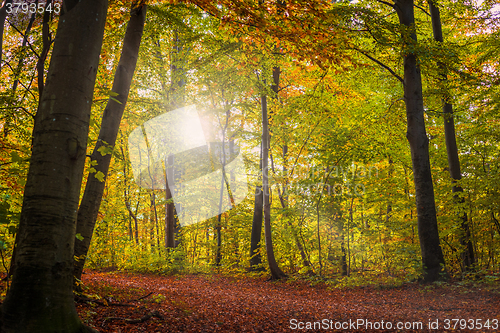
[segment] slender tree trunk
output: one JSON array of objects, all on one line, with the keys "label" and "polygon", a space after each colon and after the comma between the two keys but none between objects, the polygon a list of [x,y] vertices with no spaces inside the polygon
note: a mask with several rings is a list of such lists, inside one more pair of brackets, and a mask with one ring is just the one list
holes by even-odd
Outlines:
[{"label": "slender tree trunk", "polygon": [[[293,225],[289,218],[288,220],[287,214],[283,217],[287,220],[287,224],[292,232],[295,242],[303,263],[304,267],[310,268],[307,274],[314,275],[314,270],[313,266],[307,256],[304,248],[298,234]],[[285,183],[283,186],[283,193],[278,186],[278,194],[282,208],[285,209],[288,207],[288,198],[286,194],[287,182],[285,179]],[[283,149],[284,159],[286,155],[286,144]],[[287,167],[283,166],[284,173],[286,174],[286,168]],[[274,173],[274,166],[271,167]],[[320,266],[320,273],[321,271],[321,264]],[[319,210],[318,212],[318,218],[319,216]]]},{"label": "slender tree trunk", "polygon": [[251,254],[250,265],[252,270],[257,270],[257,268],[262,262],[260,251],[260,246],[261,236],[263,217],[263,195],[262,186],[256,186],[255,195],[254,211],[252,224],[251,237],[251,247],[250,256]]},{"label": "slender tree trunk", "polygon": [[[457,206],[461,206],[465,200],[459,193],[463,193],[463,188],[456,184],[462,177],[456,139],[453,110],[448,90],[446,88],[447,78],[446,67],[444,63],[438,61],[438,66],[444,91],[442,100],[443,106],[444,122],[445,140],[447,152],[449,173],[452,180],[452,193],[454,193],[454,201]],[[460,209],[459,218],[461,222],[461,233],[459,237],[462,248],[460,252],[461,256],[463,269],[467,271],[472,270],[475,260],[473,245],[470,236],[470,231],[467,214],[464,209]],[[439,8],[432,1],[428,1],[429,5],[433,29],[434,38],[437,42],[442,43],[443,39],[442,27]]]},{"label": "slender tree trunk", "polygon": [[7,4],[12,4],[12,0],[5,0],[0,10],[0,72],[2,67],[3,53],[3,37],[5,24],[6,16]]},{"label": "slender tree trunk", "polygon": [[[255,191],[254,211],[253,215],[251,235],[251,246],[250,255],[251,257],[250,262],[251,270],[256,270],[256,267],[262,263],[262,258],[260,252],[260,246],[262,229],[263,217],[263,190],[261,185],[257,185]],[[262,143],[261,141],[260,149],[259,168],[260,172],[262,172]],[[260,269],[263,270],[263,267]]]},{"label": "slender tree trunk", "polygon": [[156,196],[154,190],[153,192],[153,200],[154,218],[154,227],[156,230],[156,245],[159,249],[160,245],[160,233],[158,220],[158,216],[156,204]]},{"label": "slender tree trunk", "polygon": [[348,275],[347,254],[345,246],[345,240],[343,228],[342,227],[341,238],[341,275],[344,276],[348,276]]},{"label": "slender tree trunk", "polygon": [[2,307],[2,333],[37,333],[52,332],[65,333],[91,331],[80,322],[74,303],[73,286],[73,253],[78,203],[83,174],[93,93],[106,19],[107,1],[89,0],[80,2],[65,0],[61,13],[47,80],[33,136],[33,145],[18,234],[18,246],[12,284]]},{"label": "slender tree trunk", "polygon": [[80,280],[93,232],[102,198],[105,185],[105,179],[107,175],[121,120],[127,101],[131,84],[137,61],[146,14],[146,5],[138,7],[134,5],[130,13],[130,18],[124,38],[122,51],[114,79],[112,91],[119,95],[109,99],[103,114],[98,140],[91,156],[91,161],[96,162],[95,173],[89,173],[82,200],[78,210],[77,231],[84,239],[75,241],[74,256],[79,259],[74,262],[74,275],[76,279]]},{"label": "slender tree trunk", "polygon": [[[185,103],[185,88],[186,82],[184,69],[181,65],[181,59],[180,54],[182,51],[182,46],[178,31],[174,31],[173,47],[170,66],[171,80],[170,90],[171,98],[170,103],[173,109],[177,109],[183,107]],[[180,227],[177,215],[175,204],[172,199],[172,191],[167,189],[166,194],[167,205],[166,203],[166,224],[168,224],[165,230],[166,234],[165,237],[168,242],[167,248],[176,248],[179,243],[178,238],[179,240]],[[164,90],[166,90],[166,85],[164,85]]]},{"label": "slender tree trunk", "polygon": [[351,226],[354,224],[353,217],[353,212],[354,196],[351,200],[349,210],[349,218],[347,226],[347,248],[348,268],[348,272],[350,276],[351,268],[351,242],[353,239],[353,234],[350,230]]},{"label": "slender tree trunk", "polygon": [[19,77],[23,69],[24,65],[24,61],[27,55],[28,47],[28,40],[34,21],[35,21],[36,13],[32,13],[30,20],[26,29],[24,33],[19,60],[16,70],[14,72],[14,76],[15,78],[13,83],[12,90],[12,91],[14,95],[16,91],[19,84]]},{"label": "slender tree trunk", "polygon": [[323,263],[322,262],[322,253],[321,242],[320,223],[320,212],[319,208],[320,202],[322,195],[322,191],[321,194],[317,204],[316,207],[317,223],[316,228],[318,247],[318,252],[319,276],[323,275],[322,274]]},{"label": "slender tree trunk", "polygon": [[[124,163],[123,167],[124,177],[124,195],[125,205],[129,213],[128,218],[128,232],[129,240],[131,241],[133,240],[133,236],[132,221],[131,219],[134,214],[132,212],[130,208],[129,192],[130,190],[129,185],[127,185],[127,181],[128,173],[127,163]],[[123,141],[120,147],[121,153],[123,157],[123,160],[126,161],[126,156],[123,147]],[[79,258],[74,258],[77,259]]]},{"label": "slender tree trunk", "polygon": [[418,221],[418,229],[425,281],[431,282],[439,279],[444,267],[444,259],[440,243],[437,221],[432,178],[429,158],[428,141],[425,128],[421,74],[416,54],[411,51],[417,42],[415,30],[414,7],[413,0],[397,0],[394,5],[398,15],[400,23],[407,28],[403,31],[404,49],[404,97],[406,106],[407,122],[407,138],[409,142],[411,151],[414,178]]},{"label": "slender tree trunk", "polygon": [[[139,234],[138,219],[137,215],[134,215],[135,233],[135,241],[138,246],[139,243]],[[138,209],[140,201],[139,199],[138,202],[136,206],[136,214],[138,211]]]},{"label": "slender tree trunk", "polygon": [[155,194],[153,189],[150,194],[150,243],[152,248],[156,247],[155,234],[155,228],[157,224],[156,208],[155,199]]},{"label": "slender tree trunk", "polygon": [[[44,84],[44,80],[45,62],[49,52],[51,44],[49,32],[49,23],[51,16],[49,11],[45,10],[43,15],[42,26],[42,44],[43,44],[41,53],[36,65],[37,73],[37,78],[39,94],[39,99],[38,103],[40,104],[43,92]],[[45,9],[50,5],[52,5],[52,1],[50,0],[46,2]]]},{"label": "slender tree trunk", "polygon": [[[388,224],[391,216],[392,208],[392,202],[389,200],[387,204],[386,215],[386,227]],[[388,167],[388,174],[389,178],[392,178],[393,170],[394,170],[393,161],[390,155],[388,158],[389,169]]]},{"label": "slender tree trunk", "polygon": [[261,98],[263,133],[262,145],[263,153],[262,167],[263,169],[263,185],[264,207],[264,225],[267,256],[272,279],[280,279],[286,277],[286,274],[279,268],[274,255],[274,250],[272,242],[271,216],[270,213],[270,193],[268,179],[268,168],[269,146],[268,112],[267,105],[267,96],[263,95]]},{"label": "slender tree trunk", "polygon": [[[44,85],[44,71],[46,58],[48,54],[50,47],[50,43],[48,39],[49,29],[48,23],[50,18],[50,14],[47,10],[44,13],[42,25],[42,34],[43,46],[42,51],[36,65],[37,69],[38,89],[39,93],[38,104],[38,108],[40,108]],[[10,267],[7,278],[11,279],[10,278],[14,269],[15,260],[11,260]],[[15,257],[17,250],[17,238],[16,236],[12,257],[13,258]],[[3,7],[0,11],[0,22],[1,20],[5,21],[5,16],[2,17],[2,10],[6,10]],[[8,126],[4,126],[4,134],[8,134]],[[3,22],[2,24],[2,31],[0,37],[1,39],[3,36]],[[51,1],[47,1],[46,5],[51,3]],[[5,3],[10,3],[13,1],[7,1]],[[36,118],[35,114],[35,124],[37,124]],[[0,63],[1,61],[1,54],[0,56]]]},{"label": "slender tree trunk", "polygon": [[165,220],[165,246],[167,249],[171,249],[175,247],[175,217],[174,219],[175,212],[175,208],[172,197],[172,193],[167,179],[174,179],[175,173],[172,166],[174,161],[173,160],[173,156],[168,156],[166,165],[165,182],[165,197],[166,201],[165,206],[166,211]]},{"label": "slender tree trunk", "polygon": [[[17,94],[16,91],[18,87],[19,83],[19,78],[23,70],[25,60],[28,55],[28,47],[29,35],[36,17],[36,13],[32,13],[26,29],[24,33],[20,33],[23,37],[21,48],[18,54],[18,63],[16,69],[12,71],[14,79],[11,92],[12,103],[15,104],[19,102],[18,96],[23,94]],[[6,117],[3,127],[4,136],[7,136],[10,131],[11,125],[10,121],[10,117]],[[7,3],[0,10],[0,16],[6,15],[6,9]],[[4,26],[2,23],[2,44],[3,42],[3,30]],[[5,17],[3,19],[5,22]],[[38,102],[40,103],[40,98]]]},{"label": "slender tree trunk", "polygon": [[[217,237],[216,258],[215,265],[220,267],[222,258],[221,250],[222,244],[221,224],[222,210],[222,206],[224,195],[224,185],[226,185],[226,189],[230,197],[231,207],[234,205],[234,200],[231,194],[227,179],[226,172],[226,157],[225,146],[226,132],[228,127],[230,115],[230,110],[226,110],[226,120],[225,125],[222,129],[221,155],[220,161],[222,166],[221,173],[220,191],[219,202],[219,213],[217,217],[217,223],[216,227]],[[231,155],[231,149],[230,152]]]},{"label": "slender tree trunk", "polygon": [[215,266],[217,266],[217,267],[221,265],[222,255],[221,251],[222,243],[221,224],[221,217],[222,213],[217,216],[217,223],[215,227],[216,233],[216,247]]}]

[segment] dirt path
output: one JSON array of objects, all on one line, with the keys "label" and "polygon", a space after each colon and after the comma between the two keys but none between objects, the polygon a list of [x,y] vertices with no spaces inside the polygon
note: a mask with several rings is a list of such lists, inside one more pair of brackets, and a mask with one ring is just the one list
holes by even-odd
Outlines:
[{"label": "dirt path", "polygon": [[[297,331],[352,332],[443,332],[447,331],[500,332],[500,294],[476,288],[468,289],[461,287],[425,287],[412,284],[395,289],[379,290],[372,288],[333,290],[296,283],[278,282],[266,282],[262,280],[245,278],[241,279],[216,276],[180,276],[163,277],[112,272],[102,273],[91,271],[84,274],[83,283],[90,287],[87,293],[100,295],[109,302],[126,302],[135,306],[105,306],[96,304],[78,303],[78,310],[82,319],[102,332],[293,332]],[[108,319],[114,317],[137,319],[156,310],[162,318],[153,317],[141,323],[128,323],[122,319]],[[130,301],[152,293],[151,295],[139,301]],[[474,330],[460,328],[473,326]]]}]

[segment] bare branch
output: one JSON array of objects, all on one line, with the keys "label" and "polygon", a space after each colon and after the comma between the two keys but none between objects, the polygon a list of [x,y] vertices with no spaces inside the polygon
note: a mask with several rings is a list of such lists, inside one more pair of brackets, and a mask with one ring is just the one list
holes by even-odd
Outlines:
[{"label": "bare branch", "polygon": [[424,12],[424,13],[430,17],[431,16],[430,13],[427,12],[423,7],[419,6],[416,4],[414,4],[414,6]]},{"label": "bare branch", "polygon": [[390,6],[392,8],[394,8],[395,5],[385,1],[380,0],[376,0],[377,2]]},{"label": "bare branch", "polygon": [[396,73],[388,66],[384,64],[375,58],[362,51],[358,49],[354,48],[354,49],[362,54],[382,67],[388,71],[397,79],[402,83],[404,83],[404,82],[403,78]]}]

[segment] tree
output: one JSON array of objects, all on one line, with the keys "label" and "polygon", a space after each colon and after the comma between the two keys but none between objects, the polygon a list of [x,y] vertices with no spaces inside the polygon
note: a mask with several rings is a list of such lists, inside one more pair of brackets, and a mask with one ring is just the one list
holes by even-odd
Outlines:
[{"label": "tree", "polygon": [[429,156],[429,140],[426,133],[425,126],[421,75],[416,52],[417,37],[415,30],[414,5],[412,0],[397,0],[394,5],[400,21],[402,28],[404,72],[404,100],[406,105],[407,127],[407,138],[410,145],[413,169],[418,220],[418,229],[422,259],[424,267],[424,279],[429,282],[438,280],[443,271],[444,259],[441,248],[437,223],[434,193]]},{"label": "tree", "polygon": [[[254,204],[253,213],[251,234],[250,245],[250,263],[251,269],[256,270],[262,262],[260,251],[260,246],[262,229],[263,215],[263,191],[261,185],[256,185],[254,199]],[[261,142],[260,151],[259,168],[262,173],[262,144]]]},{"label": "tree", "polygon": [[[454,200],[459,209],[461,205],[465,202],[464,198],[459,194],[463,194],[463,188],[456,182],[461,180],[462,176],[456,140],[454,116],[453,106],[451,103],[451,97],[446,87],[447,81],[446,66],[442,61],[438,61],[438,65],[440,80],[442,84],[443,93],[442,104],[444,123],[445,140],[448,160],[448,167],[450,176],[452,180],[452,192],[454,195]],[[462,208],[459,217],[461,224],[461,229],[460,242],[462,246],[460,253],[464,270],[471,270],[475,261],[473,245],[472,246],[469,224],[467,214]],[[443,35],[440,13],[439,9],[433,1],[428,0],[432,23],[433,33],[435,41],[442,44],[444,40]]]},{"label": "tree", "polygon": [[78,212],[76,233],[81,236],[75,243],[74,254],[75,258],[74,269],[75,279],[80,280],[85,262],[85,257],[88,251],[102,198],[106,179],[122,116],[127,103],[128,96],[137,61],[147,10],[144,4],[133,4],[131,9],[130,16],[123,42],[122,51],[115,75],[112,90],[113,95],[109,99],[103,114],[98,140],[90,158],[92,170],[89,174],[82,200]]},{"label": "tree", "polygon": [[264,206],[263,210],[264,214],[264,219],[265,241],[268,261],[272,279],[280,279],[286,277],[286,274],[279,268],[274,255],[274,250],[272,240],[271,215],[270,212],[271,205],[270,204],[270,195],[268,175],[269,141],[269,123],[268,114],[267,97],[264,93],[261,98],[262,118],[262,166],[263,192]]},{"label": "tree", "polygon": [[2,306],[2,328],[5,333],[42,332],[82,332],[91,330],[82,324],[76,312],[73,293],[73,251],[78,203],[85,159],[91,107],[94,87],[106,20],[107,0],[89,0],[81,2],[68,0],[63,3],[47,80],[34,126],[31,161],[25,188],[23,205],[17,238],[17,253],[13,259],[15,263],[12,285]]},{"label": "tree", "polygon": [[[165,85],[163,88],[165,95],[172,95],[170,103],[174,109],[180,108],[184,106],[185,96],[185,91],[186,79],[185,70],[182,65],[182,42],[179,35],[177,28],[174,32],[170,69],[171,77],[171,83],[168,93]],[[166,206],[165,225],[165,246],[168,248],[174,248],[179,244],[178,237],[180,227],[178,224],[177,211],[174,203],[172,199],[172,194],[169,186],[167,177],[166,176],[165,193]]]}]

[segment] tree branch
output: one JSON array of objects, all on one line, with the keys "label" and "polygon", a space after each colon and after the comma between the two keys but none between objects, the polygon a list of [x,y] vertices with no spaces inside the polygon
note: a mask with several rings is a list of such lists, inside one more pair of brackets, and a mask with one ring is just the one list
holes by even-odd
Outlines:
[{"label": "tree branch", "polygon": [[108,322],[106,321],[118,320],[122,320],[128,323],[133,323],[131,324],[137,323],[141,323],[153,317],[156,317],[160,319],[163,319],[163,317],[156,309],[148,314],[138,319],[133,319],[118,317],[111,317],[105,318],[104,323]]},{"label": "tree branch", "polygon": [[375,58],[360,50],[356,48],[354,48],[354,49],[362,54],[382,67],[388,71],[397,79],[402,83],[404,84],[404,82],[403,78],[396,73],[389,67],[381,62]]},{"label": "tree branch", "polygon": [[376,0],[377,2],[390,6],[392,8],[394,8],[395,5],[385,1],[380,0]]},{"label": "tree branch", "polygon": [[416,4],[414,4],[414,6],[424,12],[424,13],[430,17],[431,16],[430,13],[427,12],[423,7],[419,6]]}]

